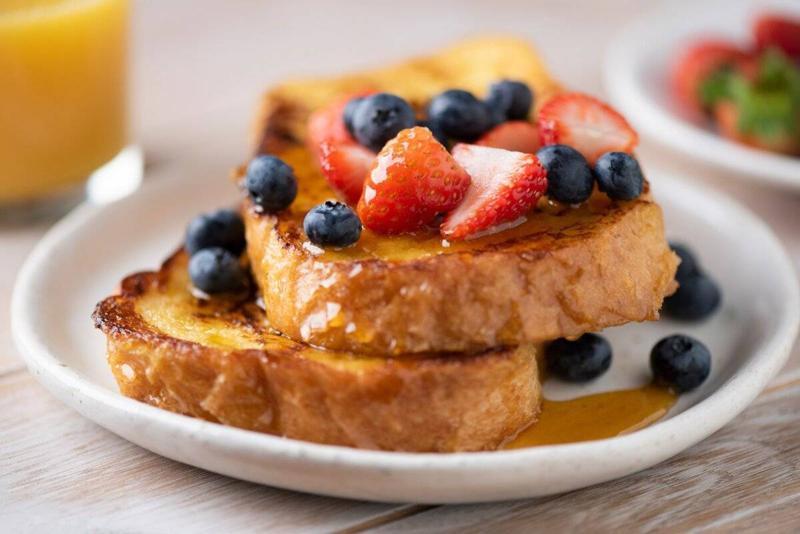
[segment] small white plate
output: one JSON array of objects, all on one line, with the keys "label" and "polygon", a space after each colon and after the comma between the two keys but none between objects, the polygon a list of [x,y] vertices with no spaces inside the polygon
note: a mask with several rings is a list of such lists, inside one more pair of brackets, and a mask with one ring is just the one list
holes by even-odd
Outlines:
[{"label": "small white plate", "polygon": [[153,180],[135,195],[103,207],[83,206],[59,224],[41,241],[21,271],[13,298],[13,333],[31,372],[58,398],[100,425],[145,448],[178,461],[250,481],[321,494],[380,501],[437,503],[487,501],[538,496],[567,491],[631,474],[665,460],[713,433],[743,410],[783,365],[797,331],[800,306],[797,280],[786,254],[765,224],[733,201],[687,182],[658,175],[652,177],[656,196],[664,205],[670,234],[692,245],[723,288],[724,304],[714,318],[698,326],[662,322],[618,327],[608,332],[615,351],[615,363],[607,374],[589,387],[566,386],[550,380],[545,389],[550,399],[641,385],[649,379],[648,356],[651,346],[663,336],[680,330],[703,340],[713,352],[712,376],[699,390],[683,397],[667,418],[641,431],[607,440],[497,452],[444,454],[392,453],[313,444],[223,426],[164,411],[119,395],[105,361],[104,336],[94,329],[89,316],[96,302],[113,291],[123,274],[154,267],[180,242],[186,222],[194,215],[235,201],[236,194],[225,178],[189,176],[176,172]]},{"label": "small white plate", "polygon": [[754,16],[769,9],[800,15],[800,4],[795,0],[757,2],[738,0],[718,0],[709,2],[669,2],[639,18],[622,31],[607,50],[604,68],[605,87],[613,103],[640,133],[692,158],[694,162],[724,171],[729,175],[800,190],[800,157],[792,157],[753,148],[725,139],[687,115],[675,102],[670,92],[669,69],[676,56],[693,38],[706,36],[728,38],[745,46],[754,41],[750,30]]}]

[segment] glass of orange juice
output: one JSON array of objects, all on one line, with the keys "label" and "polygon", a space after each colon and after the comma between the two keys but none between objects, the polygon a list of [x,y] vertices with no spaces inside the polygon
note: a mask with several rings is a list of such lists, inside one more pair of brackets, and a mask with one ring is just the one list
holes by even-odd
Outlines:
[{"label": "glass of orange juice", "polygon": [[[20,218],[61,206],[83,195],[85,185],[90,176],[120,155],[127,144],[127,120],[129,0],[0,0],[0,216]],[[130,189],[131,176],[119,177],[119,189]],[[125,172],[136,174],[136,170],[129,169]]]}]

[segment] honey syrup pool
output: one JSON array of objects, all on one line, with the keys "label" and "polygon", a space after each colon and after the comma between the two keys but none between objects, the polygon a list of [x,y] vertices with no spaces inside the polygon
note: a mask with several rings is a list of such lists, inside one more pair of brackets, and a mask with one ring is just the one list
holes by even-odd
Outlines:
[{"label": "honey syrup pool", "polygon": [[538,421],[523,431],[505,446],[506,450],[545,445],[562,444],[609,438],[629,433],[646,427],[664,417],[677,400],[677,395],[666,387],[650,384],[643,387],[599,393],[561,401],[544,399]]}]

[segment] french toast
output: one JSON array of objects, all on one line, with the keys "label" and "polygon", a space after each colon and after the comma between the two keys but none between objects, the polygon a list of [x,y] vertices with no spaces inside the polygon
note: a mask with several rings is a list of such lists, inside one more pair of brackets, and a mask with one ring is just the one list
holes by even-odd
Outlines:
[{"label": "french toast", "polygon": [[[362,90],[385,90],[400,95],[418,109],[439,91],[457,86],[481,95],[492,81],[509,77],[528,83],[540,103],[561,90],[528,44],[512,39],[476,39],[428,57],[371,72],[324,80],[317,79],[283,84],[265,94],[256,126],[256,152],[276,155],[291,166],[298,178],[299,195],[289,208],[276,214],[261,213],[246,199],[242,211],[246,227],[248,255],[272,325],[285,335],[317,346],[380,355],[433,352],[473,353],[492,347],[516,345],[578,335],[629,322],[656,319],[664,297],[673,291],[677,260],[665,241],[661,210],[648,191],[631,201],[614,201],[598,191],[581,207],[536,212],[516,227],[468,241],[444,241],[438,233],[391,236],[378,235],[365,228],[358,243],[345,249],[319,248],[310,243],[303,232],[303,217],[310,208],[334,196],[306,145],[306,124],[310,113],[333,100]],[[244,171],[240,168],[233,178],[240,180]]]},{"label": "french toast", "polygon": [[122,394],[171,411],[242,428],[314,442],[383,450],[446,452],[496,449],[536,419],[542,398],[533,344],[511,349],[499,349],[468,356],[443,354],[378,357],[317,349],[274,333],[252,294],[201,299],[193,294],[187,270],[188,256],[182,249],[170,257],[158,271],[136,273],[123,280],[118,294],[99,302],[93,315],[95,323],[107,336],[109,362]]}]

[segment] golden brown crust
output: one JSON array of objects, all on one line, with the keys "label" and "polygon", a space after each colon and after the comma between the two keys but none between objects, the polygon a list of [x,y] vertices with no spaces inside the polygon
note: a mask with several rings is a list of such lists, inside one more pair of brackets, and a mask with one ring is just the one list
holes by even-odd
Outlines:
[{"label": "golden brown crust", "polygon": [[489,245],[484,249],[442,254],[415,260],[381,260],[372,258],[349,261],[321,261],[305,248],[296,233],[277,231],[275,218],[245,212],[249,256],[273,326],[291,337],[320,346],[380,354],[433,351],[470,352],[496,346],[507,346],[571,336],[629,322],[657,319],[663,297],[672,290],[676,260],[665,243],[661,212],[657,205],[644,199],[609,213],[608,217],[580,229],[573,227],[571,235],[549,236],[533,241],[509,242],[507,246]]},{"label": "golden brown crust", "polygon": [[120,293],[99,303],[93,316],[96,324],[108,337],[108,361],[124,395],[168,410],[234,426],[303,440],[373,449],[440,452],[495,449],[534,420],[539,410],[540,392],[533,346],[493,351],[466,357],[444,355],[377,358],[318,350],[273,334],[261,311],[247,299],[200,301],[189,294],[185,255],[181,252],[170,258],[158,272],[137,273],[123,280]]},{"label": "golden brown crust", "polygon": [[631,322],[657,319],[664,296],[672,290],[677,260],[665,241],[661,210],[648,194],[632,202],[614,203],[596,193],[593,207],[585,206],[560,215],[533,213],[525,225],[487,238],[441,246],[439,235],[388,237],[365,231],[359,243],[346,251],[318,251],[308,243],[302,230],[302,218],[309,208],[332,195],[304,146],[306,118],[312,110],[346,93],[372,88],[400,93],[419,106],[441,89],[460,86],[480,93],[491,82],[504,77],[524,80],[534,87],[539,102],[560,89],[546,72],[534,51],[519,40],[473,40],[433,56],[376,71],[332,79],[295,82],[282,85],[266,94],[258,122],[258,151],[276,153],[295,168],[301,193],[291,208],[275,216],[257,214],[245,201],[244,210],[249,255],[273,325],[290,337],[328,348],[378,354],[394,354],[433,351],[473,352],[492,347],[542,341]]},{"label": "golden brown crust", "polygon": [[509,78],[525,81],[536,90],[537,106],[560,90],[560,86],[548,73],[545,66],[528,42],[517,38],[487,36],[463,41],[433,54],[408,60],[385,67],[336,77],[314,78],[285,82],[264,93],[253,127],[254,150],[259,153],[274,152],[293,142],[304,140],[307,117],[312,111],[343,95],[367,90],[384,91],[400,94],[416,108],[421,108],[434,94],[456,87],[470,91],[477,95],[484,95],[489,84],[500,79]]}]

